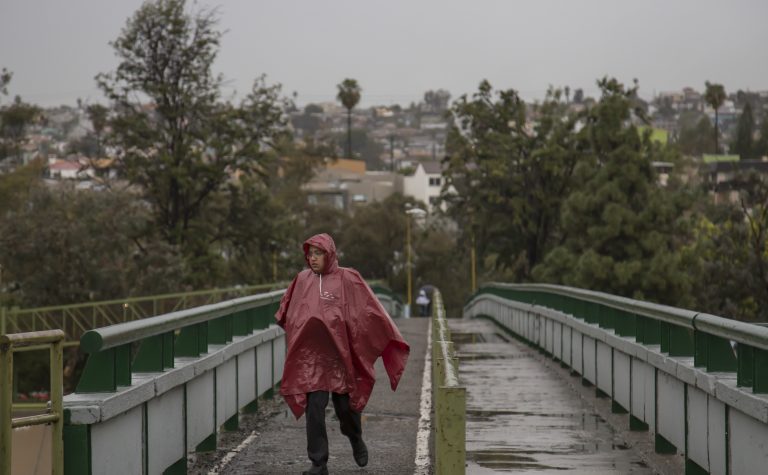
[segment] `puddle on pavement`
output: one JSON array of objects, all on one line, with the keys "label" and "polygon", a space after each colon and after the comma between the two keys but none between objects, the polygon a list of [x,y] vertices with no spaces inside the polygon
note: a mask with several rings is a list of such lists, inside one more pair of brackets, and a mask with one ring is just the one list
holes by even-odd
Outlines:
[{"label": "puddle on pavement", "polygon": [[530,473],[561,473],[565,471],[589,473],[644,474],[653,472],[614,432],[604,419],[593,411],[591,406],[572,391],[566,382],[547,371],[531,349],[514,340],[510,342],[496,333],[492,324],[475,322],[450,322],[459,361],[459,376],[467,390],[466,446],[467,450],[467,474],[482,475],[501,472],[524,471]]},{"label": "puddle on pavement", "polygon": [[477,333],[455,332],[451,332],[451,340],[457,345],[469,343],[499,342],[507,342],[510,340],[505,336],[497,332],[487,333]]},{"label": "puddle on pavement", "polygon": [[467,458],[472,461],[483,467],[506,471],[519,470],[568,470],[568,467],[559,467],[542,464],[533,457],[520,455],[504,449],[491,449],[489,450],[481,450],[467,453]]}]

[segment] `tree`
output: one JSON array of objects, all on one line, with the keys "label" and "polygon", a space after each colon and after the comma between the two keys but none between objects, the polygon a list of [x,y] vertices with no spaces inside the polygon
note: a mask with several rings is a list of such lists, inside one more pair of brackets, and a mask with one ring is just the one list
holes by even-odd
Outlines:
[{"label": "tree", "polygon": [[681,119],[681,125],[680,134],[677,143],[681,152],[688,155],[699,156],[712,150],[714,146],[713,133],[713,125],[707,116],[701,116],[695,125],[685,125]]},{"label": "tree", "polygon": [[428,90],[424,95],[424,103],[427,107],[427,110],[434,113],[441,113],[447,110],[450,100],[451,95],[449,91],[442,89],[435,90]]},{"label": "tree", "polygon": [[750,159],[754,157],[754,151],[753,137],[755,124],[751,106],[749,102],[746,102],[738,122],[736,133],[731,149],[735,153],[739,154],[742,159]]},{"label": "tree", "polygon": [[757,157],[763,157],[768,156],[768,113],[763,118],[760,129],[758,141],[756,142],[754,152]]},{"label": "tree", "polygon": [[[19,163],[22,161],[21,150],[26,134],[27,127],[41,117],[41,110],[36,106],[24,103],[19,96],[16,96],[11,104],[6,106],[0,107],[0,160],[6,158],[10,155],[15,157]],[[0,71],[0,96],[7,96],[8,92],[8,87],[14,74],[3,67]]]},{"label": "tree", "polygon": [[573,184],[572,175],[581,153],[575,148],[574,131],[577,117],[568,114],[559,90],[550,90],[543,103],[535,108],[535,122],[527,116],[528,108],[514,89],[494,92],[489,81],[483,81],[471,99],[464,95],[454,102],[451,110],[452,118],[446,144],[449,156],[442,198],[449,206],[449,213],[457,222],[462,233],[460,243],[470,242],[474,233],[481,255],[493,256],[493,265],[498,269],[510,269],[514,280],[528,280],[530,271],[561,237],[558,224],[562,200]]},{"label": "tree", "polygon": [[[352,155],[365,161],[367,170],[379,170],[383,169],[383,163],[380,156],[386,151],[380,143],[369,137],[368,132],[364,129],[353,129],[351,135]],[[340,133],[336,138],[340,143],[343,138]]]},{"label": "tree", "polygon": [[656,175],[652,167],[652,161],[675,161],[675,154],[650,141],[650,131],[642,135],[629,121],[636,88],[626,89],[614,79],[602,79],[598,84],[602,92],[601,101],[584,116],[585,127],[579,132],[579,148],[584,155],[575,172],[574,181],[580,185],[571,189],[562,207],[561,220],[564,238],[561,244],[553,249],[533,271],[536,280],[592,289],[629,297],[659,301],[673,305],[687,302],[690,286],[686,273],[679,269],[678,241],[686,235],[678,220],[687,206],[684,196],[667,191],[656,184]]},{"label": "tree", "polygon": [[399,194],[393,194],[384,201],[372,203],[357,210],[345,223],[341,233],[339,246],[344,253],[344,265],[354,266],[365,278],[373,278],[384,279],[391,283],[397,271],[398,264],[402,264],[402,256],[397,260],[396,255],[403,253],[406,221],[405,204],[414,201]]},{"label": "tree", "polygon": [[97,83],[113,104],[111,143],[117,147],[123,171],[128,180],[141,188],[154,213],[156,226],[167,243],[173,246],[191,244],[191,237],[197,243],[187,251],[208,253],[207,242],[216,231],[199,219],[217,194],[230,192],[226,185],[235,175],[253,175],[260,176],[276,139],[284,133],[284,102],[279,99],[279,86],[267,86],[263,77],[256,80],[251,91],[238,106],[220,100],[221,76],[214,76],[212,66],[218,51],[221,34],[216,28],[217,19],[213,11],[187,12],[185,0],[158,0],[144,3],[128,21],[120,36],[111,43],[120,62],[115,72],[97,75]]},{"label": "tree", "polygon": [[347,146],[347,158],[352,158],[352,143],[351,120],[351,113],[353,108],[359,103],[362,89],[361,89],[356,80],[347,78],[337,85],[338,91],[337,98],[347,110],[347,129],[348,133]]},{"label": "tree", "polygon": [[715,144],[715,154],[719,153],[719,117],[718,112],[720,107],[724,102],[726,98],[725,90],[722,84],[711,83],[707,80],[705,83],[706,88],[704,97],[706,102],[714,109],[715,115],[715,126],[714,130]]},{"label": "tree", "polygon": [[694,234],[692,240],[682,251],[687,273],[692,277],[693,285],[692,294],[696,310],[735,319],[751,321],[768,321],[768,256],[765,251],[768,240],[768,183],[760,173],[748,172],[732,177],[739,195],[738,203],[710,204],[702,206],[691,214]]},{"label": "tree", "polygon": [[[0,261],[4,269],[4,281],[12,283],[9,294],[14,305],[29,306],[58,305],[123,297],[134,294],[160,293],[178,289],[181,275],[180,262],[171,251],[161,249],[154,245],[145,253],[138,253],[135,240],[144,234],[150,218],[143,204],[128,192],[94,192],[66,186],[51,188],[38,185],[17,195],[17,200],[23,204],[7,211],[0,222]],[[39,174],[33,174],[29,177],[39,181]]]},{"label": "tree", "polygon": [[0,69],[0,95],[7,95],[8,93],[7,87],[10,82],[12,78],[13,74],[5,68]]},{"label": "tree", "polygon": [[16,96],[11,104],[0,109],[0,140],[2,140],[0,151],[0,158],[4,158],[8,155],[15,156],[17,163],[23,163],[22,145],[25,143],[28,127],[40,119],[41,111],[39,107],[26,103],[21,100],[20,96]]}]

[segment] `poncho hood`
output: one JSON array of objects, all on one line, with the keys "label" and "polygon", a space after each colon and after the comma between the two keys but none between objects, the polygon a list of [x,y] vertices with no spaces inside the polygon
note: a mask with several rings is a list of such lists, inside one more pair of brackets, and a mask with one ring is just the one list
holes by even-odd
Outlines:
[{"label": "poncho hood", "polygon": [[304,413],[306,406],[306,394],[315,391],[328,391],[350,395],[350,406],[360,413],[367,403],[375,382],[374,362],[381,356],[392,390],[396,389],[405,367],[409,353],[409,347],[396,326],[366,283],[356,270],[339,266],[334,241],[328,234],[318,234],[308,239],[303,245],[305,259],[310,245],[326,251],[326,266],[319,275],[306,268],[298,274],[285,293],[275,316],[277,322],[286,332],[287,351],[280,391],[297,419]]},{"label": "poncho hood", "polygon": [[323,233],[312,236],[303,243],[303,249],[306,263],[309,267],[309,258],[308,254],[310,246],[314,246],[322,250],[326,253],[326,265],[320,274],[328,274],[338,270],[338,260],[335,243],[330,235]]}]

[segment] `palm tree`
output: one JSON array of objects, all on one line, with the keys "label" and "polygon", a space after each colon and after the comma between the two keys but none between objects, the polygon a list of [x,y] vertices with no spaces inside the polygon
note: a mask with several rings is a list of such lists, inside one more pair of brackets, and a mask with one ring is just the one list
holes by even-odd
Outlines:
[{"label": "palm tree", "polygon": [[705,101],[715,110],[715,154],[719,153],[718,138],[719,134],[718,119],[718,109],[724,102],[726,98],[726,94],[722,84],[710,83],[709,81],[705,81],[706,90],[705,91]]},{"label": "palm tree", "polygon": [[352,109],[359,103],[362,90],[356,80],[347,78],[337,85],[338,89],[337,98],[347,110],[347,126],[348,131],[347,138],[347,157],[352,159],[351,113]]}]

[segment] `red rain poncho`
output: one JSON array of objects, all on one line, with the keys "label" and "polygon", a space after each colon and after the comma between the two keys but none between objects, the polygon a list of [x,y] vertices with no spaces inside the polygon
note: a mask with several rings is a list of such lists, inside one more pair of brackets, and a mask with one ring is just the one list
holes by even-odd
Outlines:
[{"label": "red rain poncho", "polygon": [[339,267],[334,240],[327,234],[319,234],[308,239],[303,246],[306,260],[309,246],[314,246],[326,252],[326,264],[322,274],[316,274],[310,269],[305,269],[298,274],[286,291],[275,316],[277,323],[286,331],[287,352],[280,392],[297,419],[305,412],[307,398],[306,393],[316,391],[330,391],[350,395],[350,404],[353,410],[361,412],[367,403],[375,382],[374,363],[381,355],[393,392],[397,386],[406,364],[410,349],[393,322],[362,277],[354,269]]}]

